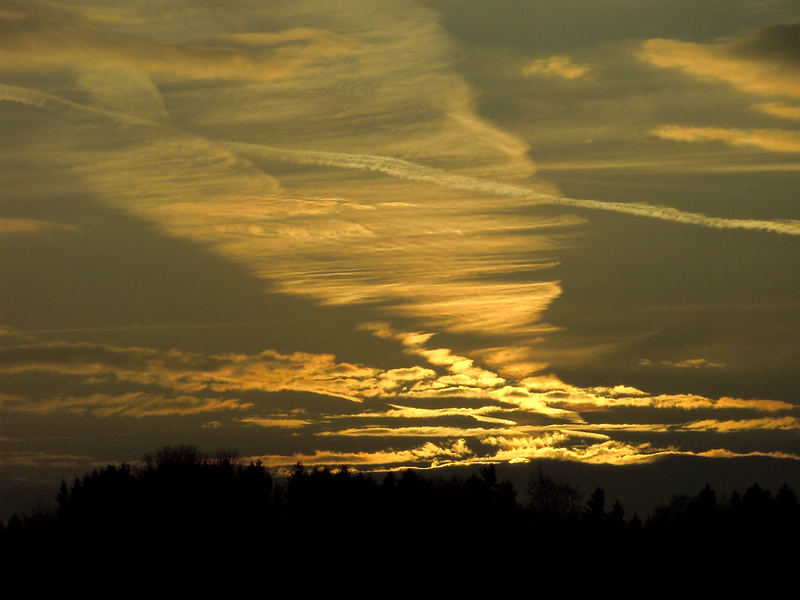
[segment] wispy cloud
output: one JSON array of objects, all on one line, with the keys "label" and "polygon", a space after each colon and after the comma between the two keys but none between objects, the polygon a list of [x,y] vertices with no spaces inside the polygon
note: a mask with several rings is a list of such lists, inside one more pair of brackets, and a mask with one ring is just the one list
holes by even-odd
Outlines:
[{"label": "wispy cloud", "polygon": [[726,364],[719,362],[711,361],[704,358],[695,358],[676,361],[663,360],[659,361],[656,361],[646,358],[641,360],[639,364],[645,366],[650,366],[655,365],[678,368],[689,369],[723,368]]},{"label": "wispy cloud", "polygon": [[700,142],[719,141],[734,146],[747,146],[775,152],[800,152],[800,132],[781,130],[752,130],[730,129],[707,127],[691,127],[671,125],[657,128],[653,130],[653,134],[664,139],[688,142]]},{"label": "wispy cloud", "polygon": [[[774,400],[723,398],[714,399],[692,394],[653,395],[629,386],[582,388],[564,383],[550,374],[510,381],[447,348],[429,348],[417,342],[407,350],[430,364],[389,370],[337,361],[333,355],[305,353],[282,354],[269,349],[257,354],[206,355],[175,350],[64,342],[27,344],[0,348],[0,373],[11,375],[40,372],[67,377],[79,377],[94,387],[120,382],[143,386],[157,386],[171,393],[156,393],[144,390],[122,394],[100,392],[82,397],[58,396],[28,401],[14,395],[3,397],[3,409],[43,413],[64,411],[102,416],[122,415],[191,414],[221,410],[245,410],[252,404],[227,397],[228,393],[302,391],[360,402],[369,399],[389,400],[388,409],[350,414],[349,418],[433,419],[463,415],[487,423],[510,426],[517,421],[502,416],[509,408],[567,422],[582,421],[581,412],[629,407],[696,410],[735,409],[768,412],[791,410],[794,405]],[[492,402],[482,407],[469,407],[456,403],[433,408],[422,408],[391,402],[397,398],[416,399],[488,400]]]},{"label": "wispy cloud", "polygon": [[[48,379],[62,377],[73,386],[76,377],[96,393],[29,396],[10,394],[0,395],[0,410],[42,415],[63,413],[94,419],[233,414],[232,426],[253,426],[308,435],[315,452],[258,457],[268,466],[352,464],[367,469],[409,466],[432,468],[450,465],[552,458],[607,464],[629,464],[652,461],[664,455],[687,453],[653,439],[650,443],[632,444],[616,437],[634,433],[667,436],[701,431],[714,434],[758,430],[793,431],[799,428],[796,415],[783,413],[795,411],[793,404],[771,400],[706,397],[688,394],[651,394],[626,385],[583,388],[564,383],[550,374],[510,381],[443,346],[430,347],[429,334],[393,331],[387,324],[373,323],[369,327],[381,337],[402,341],[407,352],[424,360],[427,365],[387,369],[335,361],[334,356],[305,353],[282,354],[271,350],[255,354],[208,355],[171,350],[78,343],[37,343],[0,348],[0,371],[10,383],[18,374],[47,373]],[[279,393],[283,391],[300,391],[357,402],[355,411],[341,412],[332,407],[310,413],[300,406],[290,410],[271,410],[267,395],[256,403],[251,393]],[[675,408],[690,414],[716,412],[726,416],[743,411],[768,414],[748,419],[699,419],[675,424]],[[341,451],[325,449],[330,439],[346,440],[369,439],[376,450]],[[591,422],[591,416],[601,413],[611,416],[632,408],[640,410],[645,422]],[[397,450],[395,446],[400,440],[420,442],[410,449]],[[140,389],[121,393],[106,391],[121,384]],[[211,421],[202,427],[223,426],[219,421]],[[248,393],[247,402],[236,396]]]},{"label": "wispy cloud", "polygon": [[521,186],[449,173],[445,171],[385,156],[290,150],[249,144],[226,143],[227,147],[247,155],[253,155],[293,161],[303,164],[313,164],[371,171],[378,171],[392,176],[415,181],[423,181],[451,188],[528,200],[540,204],[546,204],[619,213],[718,229],[746,229],[793,235],[800,235],[800,221],[786,220],[733,219],[683,211],[666,206],[572,198],[543,193]]},{"label": "wispy cloud", "polygon": [[521,70],[523,75],[527,77],[534,76],[556,77],[571,80],[587,76],[592,70],[589,66],[576,64],[567,56],[560,55],[532,60],[524,65]]},{"label": "wispy cloud", "polygon": [[0,410],[37,414],[41,415],[63,413],[101,417],[121,416],[126,417],[183,416],[212,412],[245,410],[251,408],[253,404],[234,399],[204,398],[187,395],[168,396],[143,392],[131,392],[119,394],[96,393],[85,396],[58,396],[35,400],[19,397],[0,397]]},{"label": "wispy cloud", "polygon": [[15,218],[0,218],[0,235],[9,234],[25,234],[63,231],[74,232],[78,230],[75,226],[64,223],[49,221],[44,221],[35,219]]},{"label": "wispy cloud", "polygon": [[481,422],[504,425],[517,425],[515,421],[490,415],[512,412],[516,410],[497,406],[484,406],[475,408],[463,407],[424,408],[389,404],[391,410],[381,411],[363,412],[350,415],[336,416],[352,419],[434,419],[456,416],[463,416],[470,417],[477,421]]},{"label": "wispy cloud", "polygon": [[0,18],[0,27],[3,33],[0,43],[0,56],[18,69],[89,63],[95,68],[122,68],[158,74],[207,79],[238,79],[269,82],[288,75],[301,66],[321,57],[346,53],[353,46],[352,42],[326,32],[307,28],[254,36],[222,35],[205,43],[167,43],[120,35],[111,35],[96,27],[78,11],[65,10],[51,3],[30,2],[17,4],[15,13],[8,18]]},{"label": "wispy cloud", "polygon": [[777,417],[753,419],[729,420],[719,420],[711,419],[689,422],[682,427],[688,430],[705,431],[714,431],[720,433],[729,433],[758,430],[776,430],[793,431],[800,430],[800,421],[796,417],[788,416],[783,417]]},{"label": "wispy cloud", "polygon": [[73,468],[79,465],[91,464],[92,457],[85,455],[81,455],[66,453],[56,453],[32,450],[23,450],[19,451],[12,451],[0,452],[0,465],[8,467],[39,467],[43,466],[52,467],[64,467]]},{"label": "wispy cloud", "polygon": [[428,442],[409,450],[384,450],[372,452],[357,452],[317,451],[313,453],[299,453],[288,456],[280,455],[264,455],[247,457],[248,460],[260,460],[265,466],[272,467],[289,466],[298,462],[308,466],[335,465],[353,465],[365,467],[386,467],[394,465],[418,465],[422,463],[431,467],[445,466],[457,462],[461,459],[469,456],[471,452],[463,439],[459,439],[450,444],[436,444]]},{"label": "wispy cloud", "polygon": [[782,102],[768,102],[753,104],[751,108],[760,112],[773,116],[785,119],[796,120],[800,120],[800,106],[786,104]]},{"label": "wispy cloud", "polygon": [[[234,389],[240,391],[250,390],[273,391],[283,390],[308,391],[360,402],[362,393],[377,394],[379,370],[336,361],[332,355],[300,353],[286,354],[269,351],[254,355],[229,354],[209,356],[177,351],[162,351],[151,348],[127,347],[85,343],[73,344],[58,342],[0,348],[0,371],[10,374],[39,371],[90,378],[94,381],[122,381],[142,385],[153,385],[187,394],[203,391],[223,393]],[[179,405],[182,401],[180,397],[175,400]]]},{"label": "wispy cloud", "polygon": [[239,419],[239,422],[249,425],[254,425],[259,427],[287,429],[299,429],[312,423],[308,420],[288,418],[273,418],[253,416]]},{"label": "wispy cloud", "polygon": [[767,28],[752,36],[709,44],[703,44],[664,39],[652,39],[644,42],[638,54],[641,59],[659,67],[679,69],[695,77],[715,79],[727,82],[743,91],[757,94],[800,98],[800,64],[790,41],[797,38],[800,24],[787,24]]}]

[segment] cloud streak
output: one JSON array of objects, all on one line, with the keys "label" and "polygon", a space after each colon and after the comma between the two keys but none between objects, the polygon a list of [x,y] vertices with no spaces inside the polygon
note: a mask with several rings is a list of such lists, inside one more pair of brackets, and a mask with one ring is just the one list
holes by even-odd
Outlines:
[{"label": "cloud streak", "polygon": [[74,232],[78,230],[75,226],[69,224],[57,222],[33,219],[11,218],[0,218],[0,235],[15,234],[32,234],[50,232]]},{"label": "cloud streak", "polygon": [[736,147],[753,147],[774,152],[795,153],[800,152],[800,132],[780,130],[754,130],[728,129],[709,127],[691,127],[671,125],[657,128],[653,130],[653,134],[663,139],[687,142],[700,142],[719,141]]},{"label": "cloud streak", "polygon": [[527,77],[534,76],[556,77],[571,80],[581,78],[590,73],[591,69],[589,66],[574,64],[568,56],[552,56],[547,58],[535,59],[525,64],[521,70],[523,75]]},{"label": "cloud streak", "polygon": [[291,75],[296,69],[323,56],[346,54],[353,44],[341,37],[309,28],[294,29],[262,35],[238,35],[219,36],[204,44],[174,44],[119,35],[107,35],[87,21],[76,11],[60,10],[53,5],[33,2],[16,6],[23,11],[14,18],[0,18],[0,55],[10,66],[31,68],[90,63],[96,68],[122,68],[162,75],[210,79],[231,79],[269,82]]},{"label": "cloud streak", "polygon": [[643,43],[638,53],[639,58],[658,67],[677,69],[698,78],[708,78],[724,81],[743,91],[761,95],[773,95],[800,98],[800,61],[786,48],[781,47],[777,39],[784,35],[797,37],[800,25],[793,24],[764,29],[759,34],[737,40],[710,44],[700,44],[667,39],[651,39]]},{"label": "cloud streak", "polygon": [[41,415],[62,413],[98,417],[133,417],[138,418],[162,416],[185,416],[213,412],[241,411],[252,408],[253,404],[234,399],[202,398],[188,395],[168,396],[142,392],[131,392],[120,394],[99,393],[86,396],[58,396],[41,400],[32,400],[19,397],[0,397],[0,410]]},{"label": "cloud streak", "polygon": [[796,120],[800,120],[800,106],[790,105],[780,102],[766,102],[753,105],[751,108],[760,112],[783,119]]}]

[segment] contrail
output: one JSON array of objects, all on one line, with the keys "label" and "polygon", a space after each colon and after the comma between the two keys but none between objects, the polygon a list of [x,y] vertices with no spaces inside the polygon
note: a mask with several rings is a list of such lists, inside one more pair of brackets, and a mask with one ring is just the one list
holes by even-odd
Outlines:
[{"label": "contrail", "polygon": [[[449,188],[529,200],[542,204],[555,205],[612,212],[719,229],[734,229],[755,230],[788,235],[800,235],[800,220],[735,219],[710,216],[700,213],[682,211],[672,207],[642,203],[611,202],[588,199],[578,199],[542,193],[522,186],[456,174],[441,169],[387,156],[378,155],[287,149],[263,145],[224,141],[216,142],[240,154],[256,158],[290,161],[295,163],[337,167],[378,172],[402,179],[427,182]],[[0,84],[0,100],[17,102],[49,110],[73,110],[104,117],[134,125],[166,129],[171,129],[160,123],[109,110],[92,107],[30,89]]]},{"label": "contrail", "polygon": [[221,142],[226,147],[251,157],[291,161],[296,163],[338,167],[379,172],[402,179],[428,182],[450,188],[530,200],[543,204],[566,206],[594,210],[600,210],[719,229],[738,229],[757,230],[789,235],[800,235],[800,220],[777,220],[735,219],[710,216],[700,213],[682,211],[672,207],[642,203],[611,202],[587,199],[578,199],[537,192],[526,187],[456,174],[437,168],[429,167],[408,161],[380,155],[340,153],[303,150],[292,150],[262,145],[233,142]]},{"label": "contrail", "polygon": [[74,111],[104,117],[116,121],[134,125],[158,128],[165,128],[160,123],[119,112],[91,106],[70,101],[63,98],[27,88],[0,84],[0,101],[6,101],[19,103],[55,112],[59,110],[67,112]]}]

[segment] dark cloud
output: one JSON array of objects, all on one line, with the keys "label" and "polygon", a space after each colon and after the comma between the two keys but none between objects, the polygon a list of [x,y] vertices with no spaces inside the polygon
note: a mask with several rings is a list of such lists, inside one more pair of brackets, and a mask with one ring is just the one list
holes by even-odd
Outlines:
[{"label": "dark cloud", "polygon": [[773,25],[760,30],[756,35],[735,43],[732,47],[734,53],[744,56],[748,56],[772,60],[785,63],[800,68],[800,22],[794,23]]}]

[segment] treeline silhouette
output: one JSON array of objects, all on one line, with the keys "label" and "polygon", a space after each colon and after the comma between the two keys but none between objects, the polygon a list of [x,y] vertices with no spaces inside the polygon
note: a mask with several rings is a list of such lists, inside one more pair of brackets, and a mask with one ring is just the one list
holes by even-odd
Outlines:
[{"label": "treeline silhouette", "polygon": [[516,547],[532,558],[602,543],[603,547],[668,552],[675,548],[702,548],[706,551],[777,552],[783,542],[794,542],[800,532],[800,507],[795,493],[786,484],[774,494],[755,483],[743,492],[722,497],[707,485],[693,496],[678,494],[643,519],[637,514],[628,515],[619,501],[608,503],[603,488],[596,488],[586,499],[568,482],[555,480],[540,469],[531,477],[521,498],[509,481],[499,481],[493,466],[487,466],[467,477],[436,478],[411,470],[377,476],[356,472],[344,466],[338,469],[295,467],[287,478],[275,479],[260,462],[244,464],[233,450],[222,450],[209,457],[193,446],[166,447],[144,458],[143,466],[109,465],[60,486],[53,509],[36,509],[23,516],[14,515],[0,528],[0,547],[6,555],[49,552],[55,555],[71,549],[165,548],[179,546],[199,552],[223,549],[273,558],[291,553],[296,557],[312,548],[317,555],[358,547],[363,552],[445,543],[450,551],[474,552]]}]

